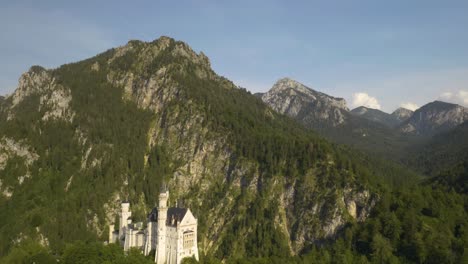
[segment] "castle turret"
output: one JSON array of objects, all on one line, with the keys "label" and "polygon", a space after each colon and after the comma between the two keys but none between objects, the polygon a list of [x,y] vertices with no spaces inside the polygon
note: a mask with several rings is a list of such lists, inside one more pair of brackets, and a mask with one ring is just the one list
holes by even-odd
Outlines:
[{"label": "castle turret", "polygon": [[109,243],[114,243],[115,241],[114,232],[115,226],[114,224],[110,224],[109,227],[109,238],[108,243],[111,244]]},{"label": "castle turret", "polygon": [[166,263],[166,228],[167,212],[168,208],[167,207],[167,203],[169,196],[169,191],[165,188],[163,188],[159,196],[159,204],[158,213],[157,226],[158,224],[157,233],[157,245],[155,257],[155,263],[162,264]]},{"label": "castle turret", "polygon": [[131,218],[132,213],[131,212],[129,209],[130,207],[130,203],[126,202],[123,202],[121,205],[121,209],[119,225],[119,240],[123,240],[122,239],[125,235],[125,230],[127,226],[128,222],[128,219]]},{"label": "castle turret", "polygon": [[158,229],[157,222],[157,217],[158,213],[157,212],[157,208],[153,208],[151,212],[148,216],[148,223],[146,231],[146,237],[145,244],[144,255],[150,255],[148,254],[152,251],[150,250],[156,250],[157,236],[157,227]]}]

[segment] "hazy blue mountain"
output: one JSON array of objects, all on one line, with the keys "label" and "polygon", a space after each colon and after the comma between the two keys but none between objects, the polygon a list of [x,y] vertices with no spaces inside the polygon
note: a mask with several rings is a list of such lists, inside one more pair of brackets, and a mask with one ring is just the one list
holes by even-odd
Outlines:
[{"label": "hazy blue mountain", "polygon": [[[367,152],[395,160],[399,160],[406,151],[407,147],[418,139],[413,136],[404,135],[387,124],[390,123],[394,126],[397,122],[395,118],[388,114],[378,111],[368,111],[381,118],[371,118],[372,114],[367,114],[363,116],[356,113],[359,109],[353,113],[347,108],[345,100],[316,91],[298,82],[287,78],[278,81],[268,92],[255,94],[256,96],[261,97],[264,102],[277,112],[284,114],[293,118],[305,126],[317,132],[323,136],[337,143],[343,143]],[[386,125],[384,120],[387,120]],[[360,108],[367,111],[367,109]]]},{"label": "hazy blue mountain", "polygon": [[413,115],[414,111],[405,108],[399,107],[401,108],[396,109],[391,115],[397,119],[400,123],[407,120],[408,119]]},{"label": "hazy blue mountain", "polygon": [[420,135],[431,135],[452,129],[468,120],[468,111],[465,107],[455,104],[438,101],[434,101],[423,106],[415,111],[411,117],[401,124],[399,130],[405,133]]},{"label": "hazy blue mountain", "polygon": [[367,108],[369,107],[360,106],[350,111],[350,113],[356,116],[359,116],[368,120],[374,121],[385,125],[391,128],[392,128],[400,124],[400,120],[396,117],[393,115],[389,114],[377,109]]}]

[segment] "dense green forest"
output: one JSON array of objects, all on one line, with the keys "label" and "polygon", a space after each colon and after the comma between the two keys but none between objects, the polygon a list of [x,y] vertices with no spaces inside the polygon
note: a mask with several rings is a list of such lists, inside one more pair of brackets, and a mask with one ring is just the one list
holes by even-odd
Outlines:
[{"label": "dense green forest", "polygon": [[425,175],[434,176],[459,165],[459,163],[468,162],[468,120],[454,129],[443,133],[437,134],[433,137],[425,144],[417,145],[413,150],[409,152],[405,160],[407,165],[415,168],[420,171]]},{"label": "dense green forest", "polygon": [[[119,205],[111,198],[117,195],[132,202],[135,220],[144,220],[146,211],[155,205],[159,188],[163,181],[172,183],[175,198],[184,198],[199,220],[200,244],[212,239],[217,245],[202,251],[200,263],[331,263],[462,263],[467,260],[468,230],[467,163],[459,163],[428,178],[396,163],[343,146],[331,143],[287,117],[275,113],[253,95],[214,73],[203,56],[181,56],[192,51],[183,43],[166,38],[150,43],[134,41],[127,44],[128,50],[120,56],[115,48],[88,60],[48,70],[33,66],[29,74],[49,74],[54,80],[55,89],[69,89],[71,94],[70,108],[74,114],[71,120],[43,120],[48,107],[41,105],[43,96],[53,91],[37,89],[13,108],[11,97],[3,103],[0,118],[0,138],[8,138],[28,145],[38,158],[29,165],[21,155],[9,159],[1,173],[2,185],[12,187],[12,197],[0,196],[0,263],[151,263],[151,257],[145,257],[135,251],[125,254],[116,245],[103,245],[108,236],[108,220],[104,208]],[[207,171],[183,193],[178,193],[173,174],[186,172],[181,169],[201,146],[201,142],[214,142],[213,150],[203,163]],[[343,207],[335,210],[349,188],[356,193],[366,191],[374,205],[366,221],[360,222],[348,215]],[[152,96],[159,98],[149,107],[143,107],[138,93],[145,87],[134,85],[131,90],[111,78],[129,80],[130,76],[139,76],[141,84],[159,78],[162,88]],[[323,223],[333,218],[336,212],[342,212],[346,223],[333,238],[326,238],[319,229]],[[307,241],[297,254],[293,254],[290,244],[296,240],[295,232],[308,229],[315,241]],[[295,191],[290,207],[281,212],[280,197],[290,185]],[[285,227],[294,235],[289,236],[279,227],[277,219],[284,215],[290,225]],[[224,223],[218,234],[211,234],[215,220]],[[323,204],[318,214],[302,214],[318,204]],[[17,179],[26,174],[31,176],[20,183]],[[218,168],[220,158],[227,166]],[[218,206],[225,210],[213,213]],[[202,218],[209,211],[211,217]],[[157,142],[149,145],[150,138]],[[236,181],[248,183],[236,185]],[[164,77],[159,77],[163,68]]]}]

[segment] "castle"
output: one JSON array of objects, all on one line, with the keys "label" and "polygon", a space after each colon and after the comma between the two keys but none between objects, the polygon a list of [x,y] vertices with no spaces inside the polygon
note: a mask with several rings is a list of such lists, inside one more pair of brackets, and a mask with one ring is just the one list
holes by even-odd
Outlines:
[{"label": "castle", "polygon": [[126,252],[131,248],[139,248],[145,255],[149,255],[153,249],[155,252],[155,262],[159,264],[180,264],[183,258],[188,257],[195,257],[198,261],[197,232],[197,220],[188,208],[167,207],[169,196],[169,190],[162,190],[159,196],[159,207],[152,210],[148,217],[147,227],[145,229],[142,222],[132,223],[130,205],[127,201],[122,203],[118,230],[114,230],[116,226],[110,225],[109,242],[119,242]]}]

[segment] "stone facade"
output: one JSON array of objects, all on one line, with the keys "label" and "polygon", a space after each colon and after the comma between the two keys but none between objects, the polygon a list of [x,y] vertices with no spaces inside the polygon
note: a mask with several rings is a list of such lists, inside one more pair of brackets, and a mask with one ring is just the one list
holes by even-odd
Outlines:
[{"label": "stone facade", "polygon": [[155,250],[155,262],[159,264],[180,264],[183,258],[194,256],[198,261],[197,230],[197,220],[193,215],[190,210],[186,208],[168,207],[169,191],[165,190],[160,193],[159,198],[159,204],[158,208],[154,208],[149,215],[146,228],[145,229],[142,222],[132,223],[130,207],[130,204],[126,202],[122,203],[121,208],[119,229],[114,231],[115,225],[110,225],[109,243],[117,242],[127,251],[131,248],[138,248],[146,255]]}]

